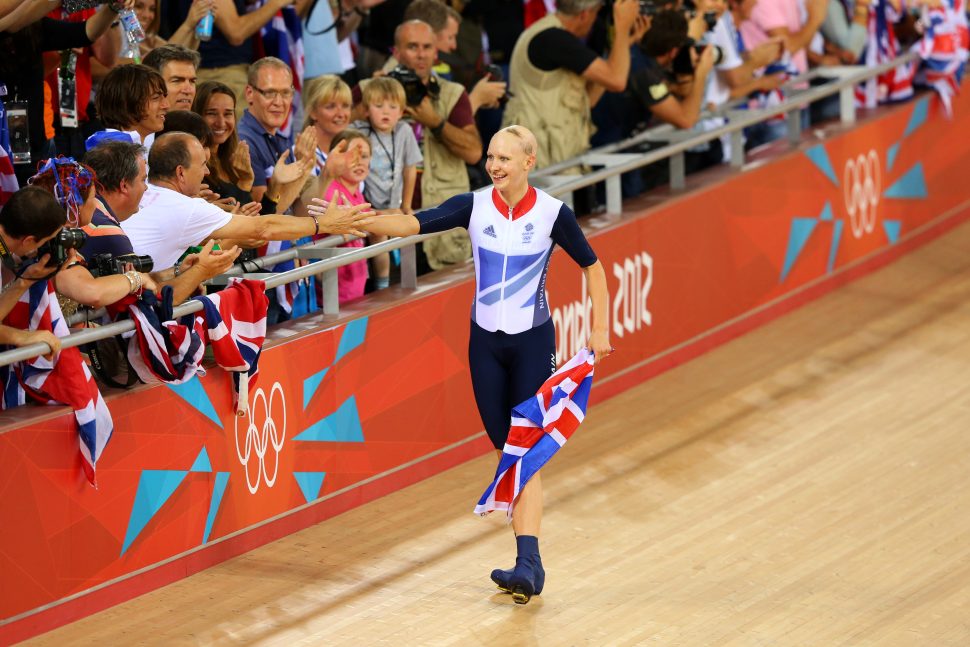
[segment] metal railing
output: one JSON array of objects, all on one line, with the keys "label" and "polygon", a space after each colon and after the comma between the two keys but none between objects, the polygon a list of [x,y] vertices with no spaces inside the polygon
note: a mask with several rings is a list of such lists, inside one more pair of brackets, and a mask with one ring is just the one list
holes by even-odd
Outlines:
[{"label": "metal railing", "polygon": [[[856,123],[854,87],[896,67],[918,61],[918,54],[910,52],[878,67],[853,66],[818,68],[785,83],[787,98],[771,108],[738,110],[743,101],[731,102],[718,111],[704,113],[701,118],[724,117],[727,123],[709,130],[681,130],[665,125],[652,128],[621,141],[591,150],[570,160],[554,164],[532,173],[530,182],[570,205],[574,191],[602,182],[606,183],[606,212],[619,215],[622,208],[620,175],[666,159],[670,160],[670,185],[675,190],[683,189],[685,181],[684,152],[728,134],[732,143],[731,167],[739,168],[744,164],[743,129],[780,115],[786,115],[789,142],[795,146],[801,139],[801,111],[810,103],[839,94],[840,122],[847,126]],[[338,315],[337,269],[350,263],[368,259],[397,249],[401,249],[401,286],[412,289],[417,288],[416,244],[442,234],[429,234],[393,239],[363,248],[338,248],[353,237],[337,236],[249,261],[210,281],[214,284],[225,284],[231,275],[264,280],[269,289],[322,273],[323,315]],[[74,347],[134,330],[133,322],[126,320],[73,332],[62,340],[62,347]],[[26,360],[50,352],[47,343],[35,343],[0,353],[0,366]],[[256,272],[296,258],[310,260],[309,264],[282,273]],[[174,308],[176,318],[202,309],[202,303],[189,301]],[[666,142],[665,146],[643,153],[626,153],[622,151],[648,143]],[[561,173],[573,167],[586,167],[594,169],[581,175]],[[806,88],[800,87],[814,79],[826,79],[827,83]]]}]

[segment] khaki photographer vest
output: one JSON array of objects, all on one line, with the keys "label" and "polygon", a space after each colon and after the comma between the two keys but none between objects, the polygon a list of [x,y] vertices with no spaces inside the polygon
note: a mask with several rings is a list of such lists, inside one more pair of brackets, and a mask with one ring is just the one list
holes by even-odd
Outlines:
[{"label": "khaki photographer vest", "polygon": [[556,14],[549,14],[536,22],[523,32],[513,50],[510,65],[510,89],[514,94],[505,108],[503,126],[517,124],[529,128],[535,134],[539,147],[536,169],[574,157],[589,149],[589,139],[593,132],[585,78],[563,68],[548,72],[535,67],[528,59],[528,47],[535,35],[550,28],[564,28]]},{"label": "khaki photographer vest", "polygon": [[[421,182],[422,206],[427,207],[434,206],[453,196],[471,190],[465,162],[449,150],[443,142],[432,134],[427,127],[423,132],[422,153],[424,158]],[[440,91],[437,99],[432,100],[432,104],[438,114],[447,120],[464,90],[462,85],[437,77]]]}]

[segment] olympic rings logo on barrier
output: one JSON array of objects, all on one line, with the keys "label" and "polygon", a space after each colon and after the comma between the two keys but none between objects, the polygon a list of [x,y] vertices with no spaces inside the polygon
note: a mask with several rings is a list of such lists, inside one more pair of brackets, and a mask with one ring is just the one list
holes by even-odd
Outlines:
[{"label": "olympic rings logo on barrier", "polygon": [[876,223],[876,215],[881,193],[881,171],[879,157],[873,148],[868,153],[847,161],[844,170],[844,198],[853,235],[857,239],[874,231]]},{"label": "olympic rings logo on barrier", "polygon": [[[239,417],[234,417],[234,432],[238,458],[246,473],[247,486],[251,494],[255,494],[259,489],[261,482],[265,481],[267,487],[272,488],[277,478],[279,465],[279,454],[284,444],[286,425],[286,404],[284,392],[280,383],[275,381],[268,399],[262,388],[256,390],[251,404],[244,418],[249,419],[245,434],[244,448],[240,448]],[[276,410],[277,394],[282,415],[282,425],[278,427],[274,414]],[[255,456],[255,474],[251,475],[250,462]],[[258,426],[255,422],[258,416],[262,418],[262,425]],[[272,470],[266,465],[272,461]]]}]

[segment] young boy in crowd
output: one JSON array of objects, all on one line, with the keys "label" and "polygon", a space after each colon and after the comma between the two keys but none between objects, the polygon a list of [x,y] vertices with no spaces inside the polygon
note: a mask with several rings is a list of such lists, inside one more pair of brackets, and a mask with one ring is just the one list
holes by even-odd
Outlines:
[{"label": "young boy in crowd", "polygon": [[[365,182],[364,196],[375,210],[400,210],[408,214],[413,213],[412,204],[417,178],[417,165],[422,162],[422,154],[412,129],[402,118],[406,103],[404,87],[395,79],[386,76],[373,79],[362,85],[362,102],[367,120],[355,122],[354,127],[368,134],[372,154],[370,174]],[[381,289],[388,286],[390,264],[388,255],[382,255],[374,258],[374,288]],[[372,243],[382,242],[387,237],[373,236],[368,240]]]}]

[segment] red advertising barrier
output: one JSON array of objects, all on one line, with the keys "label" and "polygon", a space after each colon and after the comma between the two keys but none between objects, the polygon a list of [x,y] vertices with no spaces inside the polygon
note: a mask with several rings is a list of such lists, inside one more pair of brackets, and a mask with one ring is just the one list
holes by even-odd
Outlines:
[{"label": "red advertising barrier", "polygon": [[[0,440],[0,574],[0,642],[27,637],[186,575],[453,466],[488,450],[472,397],[467,368],[468,319],[473,279],[466,277],[368,316],[272,345],[263,352],[258,383],[250,393],[250,419],[232,416],[229,378],[217,368],[181,387],[146,387],[108,399],[116,430],[98,465],[99,489],[88,487],[80,469],[73,415],[68,412],[8,411]],[[959,98],[952,121],[945,118],[936,99],[927,95],[838,136],[650,209],[633,213],[591,237],[608,274],[615,355],[598,367],[596,397],[601,399],[764,321],[894,257],[965,219],[969,197],[964,178],[970,159],[963,135],[970,137],[970,100]],[[555,253],[548,283],[562,360],[585,342],[589,313],[582,276],[564,253]]]}]

